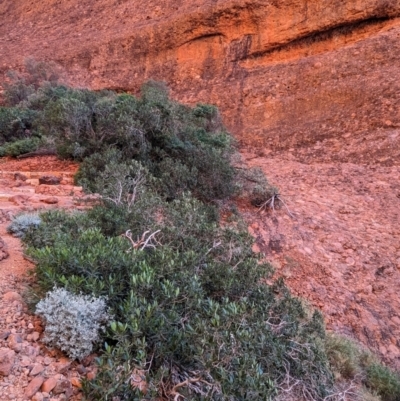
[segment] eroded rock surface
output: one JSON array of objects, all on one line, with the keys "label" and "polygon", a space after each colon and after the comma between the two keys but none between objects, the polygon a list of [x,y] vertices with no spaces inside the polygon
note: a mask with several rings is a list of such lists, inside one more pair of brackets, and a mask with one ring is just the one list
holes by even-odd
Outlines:
[{"label": "eroded rock surface", "polygon": [[[400,3],[395,0],[216,0],[149,0],[138,2],[107,0],[67,0],[62,2],[54,0],[32,3],[21,0],[4,0],[0,5],[0,59],[5,61],[0,65],[0,74],[11,68],[20,68],[27,57],[33,56],[39,60],[57,61],[65,68],[73,83],[97,89],[110,88],[136,91],[146,79],[164,80],[170,85],[176,98],[189,103],[210,102],[218,105],[230,130],[246,145],[287,149],[300,145],[309,145],[326,138],[341,138],[350,133],[362,139],[370,133],[387,135],[400,124],[399,98],[400,86]],[[399,154],[393,146],[384,151],[377,149],[374,155],[383,162]],[[369,158],[360,148],[358,156]],[[342,160],[348,161],[349,154],[344,154]]]},{"label": "eroded rock surface", "polygon": [[275,211],[245,212],[250,224],[250,231],[256,238],[255,250],[263,252],[274,263],[277,276],[282,276],[294,293],[307,300],[322,311],[329,329],[357,338],[380,355],[393,366],[400,368],[400,300],[399,296],[400,278],[400,185],[400,166],[371,166],[352,163],[311,163],[309,159],[311,152],[309,148],[307,163],[301,157],[296,157],[291,153],[260,157],[251,153],[244,153],[250,165],[262,168],[272,183],[277,186],[293,217],[283,207]]}]

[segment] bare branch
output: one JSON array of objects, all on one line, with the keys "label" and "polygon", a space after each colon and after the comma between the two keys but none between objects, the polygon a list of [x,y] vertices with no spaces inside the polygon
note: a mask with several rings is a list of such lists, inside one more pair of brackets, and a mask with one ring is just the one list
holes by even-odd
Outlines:
[{"label": "bare branch", "polygon": [[268,208],[273,209],[271,210],[275,211],[275,202],[279,201],[280,202],[284,205],[290,217],[294,218],[294,216],[291,212],[286,204],[283,200],[281,195],[279,193],[275,192],[272,196],[259,207],[258,211],[265,210]]},{"label": "bare branch", "polygon": [[[141,238],[136,240],[136,242],[132,239],[132,235],[131,230],[127,230],[124,234],[121,234],[121,237],[127,238],[130,242],[132,247],[132,249],[138,249],[143,250],[146,248],[153,247],[151,248],[156,248],[156,244],[160,245],[160,243],[156,240],[155,236],[162,230],[157,230],[149,235],[146,239],[146,237],[150,232],[150,230],[148,230],[143,233]],[[130,250],[126,251],[129,252]]]}]

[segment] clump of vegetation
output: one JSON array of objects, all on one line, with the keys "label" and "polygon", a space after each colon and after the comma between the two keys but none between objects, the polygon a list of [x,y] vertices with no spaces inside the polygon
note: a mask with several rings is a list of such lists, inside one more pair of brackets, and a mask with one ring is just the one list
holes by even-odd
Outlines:
[{"label": "clump of vegetation", "polygon": [[[76,180],[88,190],[93,190],[93,176],[105,169],[112,151],[116,162],[123,160],[136,160],[159,180],[159,191],[171,201],[189,190],[195,196],[206,201],[229,198],[234,192],[236,171],[229,161],[234,150],[233,140],[222,125],[217,109],[213,106],[200,104],[191,109],[168,98],[168,89],[160,83],[149,82],[143,86],[141,98],[109,91],[96,92],[83,89],[74,89],[46,81],[41,85],[26,82],[25,78],[17,78],[13,86],[9,86],[5,95],[13,107],[0,109],[0,133],[3,138],[3,145],[8,142],[8,147],[3,149],[3,154],[15,155],[32,151],[37,142],[27,142],[26,136],[45,138],[43,142],[54,143],[59,155],[85,162]],[[17,144],[12,142],[25,140]],[[26,90],[21,89],[25,84]]]},{"label": "clump of vegetation", "polygon": [[0,146],[0,157],[7,156],[16,157],[20,155],[32,152],[38,149],[40,145],[40,139],[33,137],[35,138],[27,138],[19,140],[14,141],[3,146]]},{"label": "clump of vegetation", "polygon": [[[145,396],[131,384],[130,378],[134,370],[144,372],[149,400],[157,396],[172,399],[178,394],[193,399],[243,399],[273,397],[282,381],[289,375],[291,380],[299,379],[299,390],[307,389],[318,399],[329,393],[333,382],[323,348],[324,331],[322,317],[317,313],[308,315],[298,300],[292,297],[281,281],[271,287],[261,283],[260,278],[269,276],[272,268],[251,252],[251,239],[237,221],[233,227],[219,228],[213,209],[188,195],[172,202],[163,201],[148,189],[138,193],[137,203],[120,205],[98,206],[88,212],[70,215],[65,212],[48,212],[43,215],[43,221],[33,239],[26,241],[36,245],[28,250],[37,263],[36,275],[42,289],[48,290],[54,285],[66,288],[69,292],[88,294],[98,297],[107,296],[109,308],[115,319],[105,337],[107,345],[98,362],[100,369],[96,380],[84,384],[89,399],[134,399]],[[147,213],[147,205],[153,205],[155,212]]]},{"label": "clump of vegetation", "polygon": [[329,334],[326,338],[326,351],[333,372],[337,381],[352,381],[365,384],[363,399],[379,400],[384,401],[395,401],[400,399],[400,376],[396,373],[384,365],[368,350],[367,350],[353,340],[340,335]]},{"label": "clump of vegetation", "polygon": [[0,107],[0,145],[2,145],[16,141],[26,139],[31,137],[33,128],[34,122],[38,115],[34,110],[29,109],[22,107]]},{"label": "clump of vegetation", "polygon": [[366,385],[380,396],[383,401],[396,401],[400,399],[400,379],[399,375],[391,370],[387,367],[377,362],[376,362],[367,367],[366,372]]},{"label": "clump of vegetation", "polygon": [[39,302],[36,307],[36,313],[44,318],[45,324],[45,329],[43,341],[50,346],[60,349],[73,359],[82,359],[91,353],[94,345],[100,341],[100,333],[110,318],[106,310],[107,309],[105,299],[73,294],[62,288],[56,288],[46,294],[46,297]]},{"label": "clump of vegetation", "polygon": [[7,228],[8,232],[19,238],[23,238],[27,233],[32,231],[38,228],[41,222],[41,219],[38,214],[31,214],[22,214],[15,217]]}]

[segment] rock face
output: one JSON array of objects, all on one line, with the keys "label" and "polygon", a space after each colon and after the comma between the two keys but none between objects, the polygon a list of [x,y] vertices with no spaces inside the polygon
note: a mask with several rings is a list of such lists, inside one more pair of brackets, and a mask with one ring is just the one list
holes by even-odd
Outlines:
[{"label": "rock face", "polygon": [[[400,88],[400,3],[396,0],[254,0],[148,0],[140,2],[129,2],[125,0],[64,0],[49,0],[33,3],[22,0],[3,0],[0,5],[0,58],[7,61],[0,65],[0,74],[11,68],[20,68],[25,58],[32,56],[40,60],[55,60],[63,66],[76,84],[99,88],[125,89],[136,92],[145,79],[166,80],[177,99],[190,103],[201,101],[215,103],[221,108],[227,126],[246,145],[287,149],[351,133],[358,139],[373,132],[386,135],[400,124],[399,98]],[[358,152],[357,157],[372,158],[391,163],[398,151],[389,142],[384,150]],[[346,152],[341,158],[345,160],[353,156]]]}]

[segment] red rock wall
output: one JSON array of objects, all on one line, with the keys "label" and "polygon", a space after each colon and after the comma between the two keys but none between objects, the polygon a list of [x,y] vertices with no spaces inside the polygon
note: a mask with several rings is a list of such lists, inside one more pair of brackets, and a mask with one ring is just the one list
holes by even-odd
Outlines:
[{"label": "red rock wall", "polygon": [[278,148],[290,148],[349,133],[360,135],[400,125],[400,2],[395,0],[193,0],[189,2],[185,0],[48,0],[34,3],[23,0],[3,0],[0,4],[0,74],[11,68],[20,68],[25,58],[32,56],[40,60],[55,60],[64,66],[76,84],[96,88],[112,88],[137,91],[142,82],[150,78],[167,81],[177,99],[190,103],[201,101],[218,104],[230,129],[245,145]]}]

